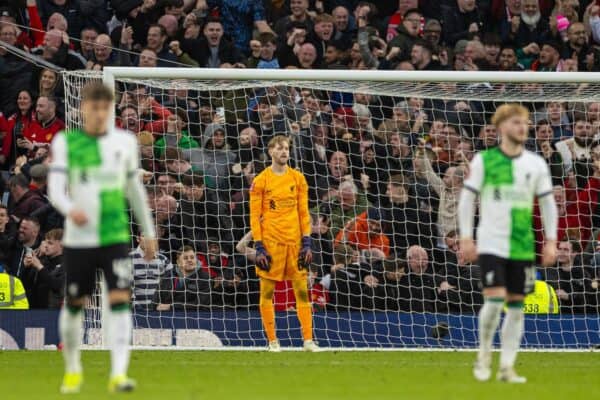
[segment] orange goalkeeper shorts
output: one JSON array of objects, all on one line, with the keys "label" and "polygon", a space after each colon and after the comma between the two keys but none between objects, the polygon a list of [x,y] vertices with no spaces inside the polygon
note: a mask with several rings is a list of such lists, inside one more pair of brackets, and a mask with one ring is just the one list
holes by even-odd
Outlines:
[{"label": "orange goalkeeper shorts", "polygon": [[271,257],[270,268],[268,272],[257,267],[256,269],[258,277],[275,281],[296,280],[306,279],[307,275],[307,271],[305,270],[300,271],[298,268],[298,261],[300,249],[299,245],[292,245],[268,241],[263,241],[266,250]]}]

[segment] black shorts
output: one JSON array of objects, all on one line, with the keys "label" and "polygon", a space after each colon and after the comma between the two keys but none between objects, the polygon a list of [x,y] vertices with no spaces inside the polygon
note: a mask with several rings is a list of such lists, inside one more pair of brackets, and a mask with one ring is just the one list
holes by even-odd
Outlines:
[{"label": "black shorts", "polygon": [[525,295],[531,293],[534,288],[536,277],[536,269],[532,261],[521,261],[511,260],[488,254],[483,254],[478,257],[478,262],[481,272],[481,283],[483,288],[494,287],[505,287],[508,293]]},{"label": "black shorts", "polygon": [[132,261],[129,255],[130,249],[128,245],[122,244],[92,248],[65,248],[63,252],[63,265],[66,275],[66,297],[75,299],[91,295],[96,286],[97,269],[102,270],[107,284],[108,290],[121,289],[130,289],[132,285]]}]

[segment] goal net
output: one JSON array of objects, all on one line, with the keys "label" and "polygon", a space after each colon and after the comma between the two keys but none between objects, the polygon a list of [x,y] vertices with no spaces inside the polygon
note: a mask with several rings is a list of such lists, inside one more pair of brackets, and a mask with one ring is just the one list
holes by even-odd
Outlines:
[{"label": "goal net", "polygon": [[[271,137],[281,134],[291,138],[290,165],[302,171],[308,181],[314,258],[309,277],[316,340],[324,347],[359,348],[471,348],[477,346],[477,313],[482,303],[479,266],[465,262],[457,247],[457,198],[474,152],[497,146],[498,134],[489,121],[498,105],[518,101],[531,111],[531,128],[527,148],[540,154],[549,164],[559,211],[559,260],[556,266],[538,269],[529,277],[536,291],[525,299],[526,331],[523,346],[533,348],[589,348],[598,345],[600,256],[598,198],[600,189],[600,79],[594,74],[409,73],[398,71],[297,71],[110,68],[102,72],[66,72],[64,77],[67,126],[73,128],[80,125],[79,105],[81,89],[86,82],[103,79],[114,88],[116,99],[115,124],[138,135],[142,160],[142,175],[156,223],[161,253],[158,259],[146,264],[137,245],[138,227],[132,222],[132,249],[135,323],[134,346],[220,347],[225,346],[261,347],[266,344],[258,309],[258,287],[249,222],[249,191],[253,178],[270,164],[266,146]],[[284,347],[302,343],[291,283],[279,282],[276,288],[277,334]],[[86,314],[87,344],[101,344],[101,302],[95,297]],[[537,206],[532,220],[538,254],[544,240]],[[184,256],[192,252],[192,263]]]}]

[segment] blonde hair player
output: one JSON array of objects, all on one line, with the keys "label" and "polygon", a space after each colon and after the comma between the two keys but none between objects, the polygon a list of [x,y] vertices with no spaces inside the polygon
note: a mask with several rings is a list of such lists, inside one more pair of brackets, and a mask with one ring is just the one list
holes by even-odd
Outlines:
[{"label": "blonde hair player", "polygon": [[[491,350],[494,335],[499,323],[503,304],[507,302],[507,309],[501,332],[501,344],[500,367],[497,377],[499,381],[514,383],[526,383],[526,378],[515,373],[514,366],[524,329],[523,303],[525,295],[532,291],[536,280],[535,259],[535,240],[532,223],[534,201],[536,196],[540,205],[546,241],[543,249],[542,262],[544,266],[551,266],[556,259],[557,212],[549,169],[543,158],[524,149],[529,129],[529,112],[519,104],[504,104],[498,108],[491,121],[498,129],[501,140],[499,146],[479,153],[473,159],[460,197],[459,206],[460,247],[467,261],[476,261],[481,269],[484,303],[479,313],[479,351],[473,371],[475,379],[486,382],[491,376]],[[477,229],[477,245],[473,238],[473,223],[476,195],[480,198],[480,220]]]},{"label": "blonde hair player", "polygon": [[276,336],[275,317],[273,298],[276,281],[291,280],[296,300],[296,309],[304,341],[304,350],[314,352],[320,350],[313,340],[312,323],[312,308],[309,298],[307,280],[308,269],[312,260],[311,241],[311,226],[308,205],[308,185],[302,173],[288,166],[290,147],[290,142],[287,137],[279,135],[272,138],[268,144],[268,152],[272,160],[272,165],[255,177],[250,192],[250,217],[252,236],[255,242],[256,255],[255,262],[260,280],[260,292],[259,309],[268,341],[268,350],[274,352],[282,351]]}]

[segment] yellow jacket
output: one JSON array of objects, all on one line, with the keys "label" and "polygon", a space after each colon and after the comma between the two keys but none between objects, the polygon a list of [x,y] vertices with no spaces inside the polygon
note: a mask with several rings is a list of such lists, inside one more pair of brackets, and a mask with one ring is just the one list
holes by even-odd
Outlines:
[{"label": "yellow jacket", "polygon": [[26,293],[21,281],[17,278],[4,272],[0,272],[0,310],[4,309],[25,310],[29,309],[29,304],[26,295]]}]

